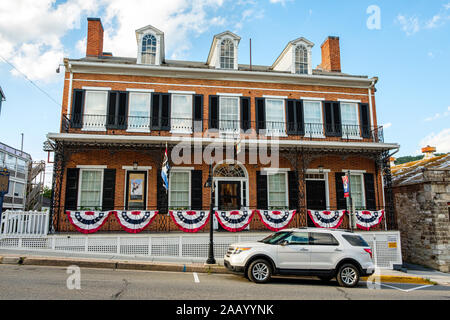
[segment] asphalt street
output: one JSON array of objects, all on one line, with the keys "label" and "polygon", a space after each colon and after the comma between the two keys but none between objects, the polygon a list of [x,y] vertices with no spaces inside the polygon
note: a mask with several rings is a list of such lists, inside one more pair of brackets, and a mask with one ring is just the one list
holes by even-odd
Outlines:
[{"label": "asphalt street", "polygon": [[357,288],[340,288],[335,281],[326,284],[314,278],[276,278],[268,284],[255,284],[242,277],[231,274],[206,274],[202,273],[118,270],[80,268],[78,272],[72,273],[75,269],[68,270],[62,267],[52,267],[9,265],[0,265],[0,299],[43,299],[47,300],[58,299],[68,300],[107,299],[141,300],[146,299],[185,300],[230,300],[284,300],[356,300],[360,299],[381,300],[401,300],[405,299],[430,300],[450,300],[450,286],[428,286],[408,284],[382,284],[369,289],[367,283],[361,281]]}]

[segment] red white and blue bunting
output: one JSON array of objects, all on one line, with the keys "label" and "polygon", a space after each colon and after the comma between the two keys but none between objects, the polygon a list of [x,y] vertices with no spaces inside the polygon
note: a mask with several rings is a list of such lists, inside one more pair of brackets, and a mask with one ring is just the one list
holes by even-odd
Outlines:
[{"label": "red white and blue bunting", "polygon": [[288,226],[292,220],[297,210],[274,211],[266,210],[254,210],[259,214],[260,218],[263,223],[269,230],[276,231],[282,230]]},{"label": "red white and blue bunting", "polygon": [[182,231],[187,232],[194,233],[200,230],[206,225],[209,220],[210,215],[208,211],[169,211],[169,213],[172,218],[174,222]]},{"label": "red white and blue bunting", "polygon": [[130,233],[138,233],[142,231],[157,217],[158,211],[112,211],[115,215],[117,220],[124,230]]},{"label": "red white and blue bunting", "polygon": [[347,211],[345,210],[328,211],[324,211],[308,210],[308,214],[311,219],[316,227],[321,228],[337,229],[342,223],[344,215]]},{"label": "red white and blue bunting", "polygon": [[106,221],[110,214],[110,212],[88,211],[66,211],[69,220],[76,229],[80,232],[86,234],[94,233],[98,231],[103,225]]},{"label": "red white and blue bunting", "polygon": [[223,228],[231,232],[238,232],[244,230],[250,223],[253,217],[254,213],[247,210],[243,210],[239,211],[216,211],[215,213],[216,217]]},{"label": "red white and blue bunting", "polygon": [[356,211],[356,223],[357,227],[363,230],[369,231],[372,228],[380,224],[382,220],[384,215],[384,210],[379,210],[381,211]]}]

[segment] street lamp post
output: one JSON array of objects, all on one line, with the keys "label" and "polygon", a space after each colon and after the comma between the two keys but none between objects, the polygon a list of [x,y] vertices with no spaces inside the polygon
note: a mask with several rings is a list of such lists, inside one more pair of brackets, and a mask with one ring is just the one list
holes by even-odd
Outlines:
[{"label": "street lamp post", "polygon": [[211,265],[216,264],[216,261],[214,257],[214,252],[213,231],[214,208],[213,200],[214,186],[212,172],[212,163],[210,164],[209,175],[205,185],[206,188],[210,188],[210,238],[209,247],[208,258],[206,262],[206,264]]}]

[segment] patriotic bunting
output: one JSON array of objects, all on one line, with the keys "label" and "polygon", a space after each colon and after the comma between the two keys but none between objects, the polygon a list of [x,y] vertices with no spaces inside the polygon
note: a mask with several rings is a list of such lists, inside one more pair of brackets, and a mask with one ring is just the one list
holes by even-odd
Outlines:
[{"label": "patriotic bunting", "polygon": [[133,233],[138,233],[142,231],[156,218],[158,211],[112,211],[116,217],[119,223],[126,232]]},{"label": "patriotic bunting", "polygon": [[169,211],[169,213],[172,218],[174,222],[182,231],[187,232],[194,233],[202,229],[207,223],[209,221],[210,215],[208,211]]},{"label": "patriotic bunting", "polygon": [[66,211],[69,220],[76,229],[80,232],[86,234],[94,233],[100,229],[106,221],[110,213],[110,212],[86,211]]},{"label": "patriotic bunting", "polygon": [[357,227],[363,230],[369,231],[372,228],[380,224],[384,215],[384,211],[382,210],[380,211],[356,211],[356,223]]},{"label": "patriotic bunting", "polygon": [[223,228],[231,232],[237,232],[241,231],[247,227],[253,218],[254,212],[250,212],[247,210],[243,210],[241,211],[223,211],[215,212],[216,217]]},{"label": "patriotic bunting", "polygon": [[259,215],[264,225],[270,230],[274,231],[278,231],[285,228],[289,225],[293,218],[297,210],[274,211],[266,210],[255,210]]},{"label": "patriotic bunting", "polygon": [[326,228],[335,229],[339,227],[342,223],[344,215],[347,211],[346,210],[328,211],[317,211],[307,210],[308,214],[311,219],[316,227],[321,228]]}]

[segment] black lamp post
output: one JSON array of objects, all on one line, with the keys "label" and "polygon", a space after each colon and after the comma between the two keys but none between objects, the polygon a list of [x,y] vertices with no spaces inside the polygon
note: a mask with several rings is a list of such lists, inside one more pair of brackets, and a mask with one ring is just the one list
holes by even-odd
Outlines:
[{"label": "black lamp post", "polygon": [[213,198],[214,186],[212,172],[212,163],[210,164],[209,175],[207,180],[205,183],[204,187],[206,188],[210,188],[210,238],[209,247],[208,258],[206,262],[206,264],[213,265],[211,264],[216,264],[216,261],[214,257],[214,252],[213,233],[213,229],[214,209]]}]

